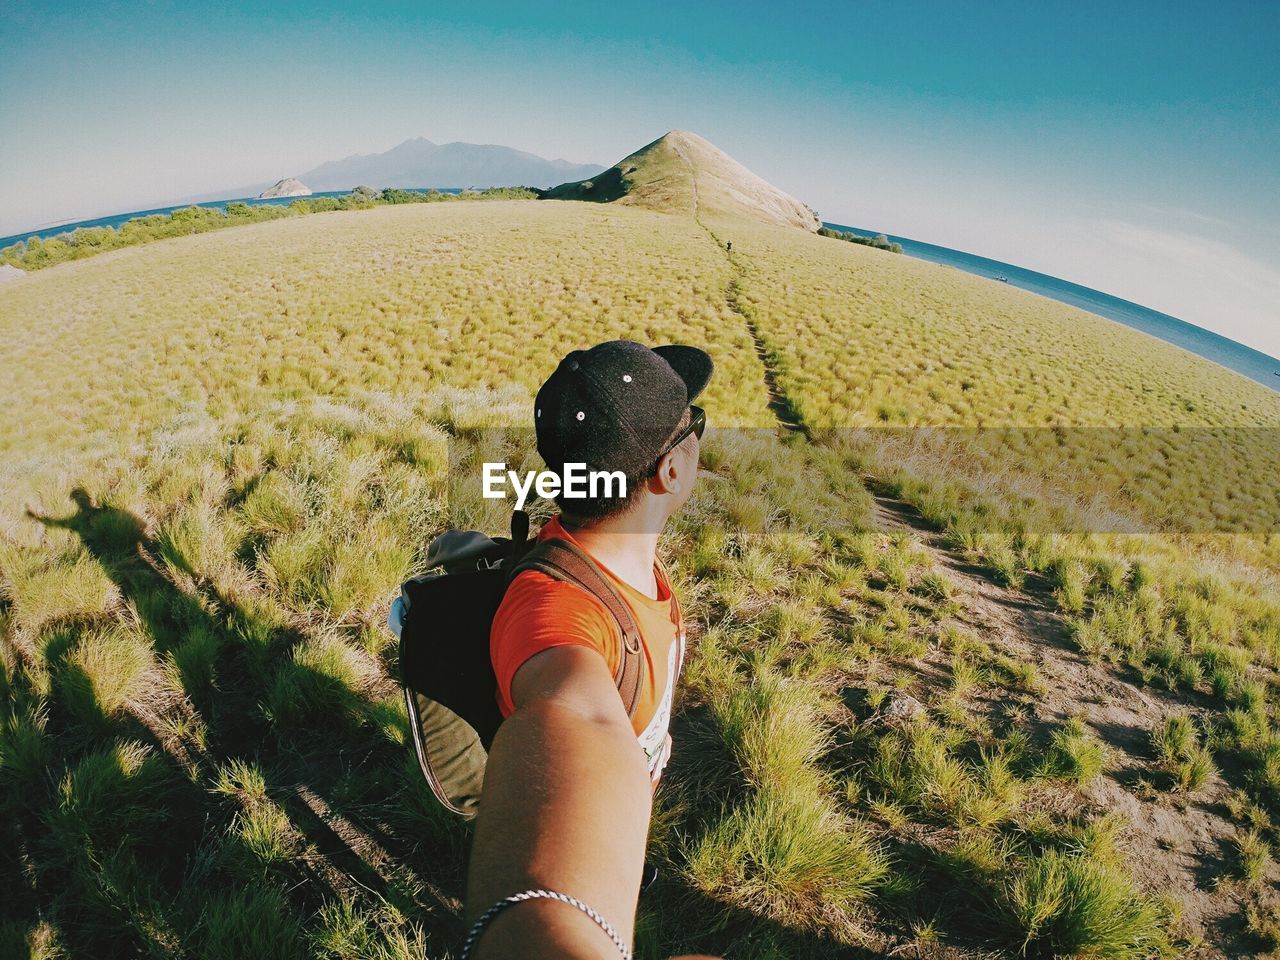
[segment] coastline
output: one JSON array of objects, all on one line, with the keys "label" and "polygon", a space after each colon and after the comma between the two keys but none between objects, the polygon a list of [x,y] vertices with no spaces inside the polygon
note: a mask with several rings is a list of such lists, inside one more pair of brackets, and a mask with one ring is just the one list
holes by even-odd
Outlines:
[{"label": "coastline", "polygon": [[[884,234],[889,240],[901,244],[904,255],[952,268],[1044,296],[1055,301],[1079,308],[1147,334],[1235,372],[1280,393],[1280,360],[1239,342],[1181,319],[1107,293],[1030,269],[959,250],[899,236]],[[870,237],[880,235],[880,231],[833,223],[823,223],[827,227]]]}]

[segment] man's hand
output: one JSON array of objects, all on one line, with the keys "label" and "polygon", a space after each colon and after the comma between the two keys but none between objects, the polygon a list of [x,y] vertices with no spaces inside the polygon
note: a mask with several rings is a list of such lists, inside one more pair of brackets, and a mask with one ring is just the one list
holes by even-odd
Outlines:
[{"label": "man's hand", "polygon": [[[513,676],[511,691],[515,710],[500,727],[489,753],[469,872],[466,917],[471,924],[493,903],[526,889],[543,888],[573,896],[591,906],[609,922],[626,943],[631,944],[651,806],[651,786],[645,759],[604,659],[597,651],[576,644],[543,650],[524,663]],[[533,900],[507,908],[489,925],[472,956],[478,958],[589,958],[595,960],[617,954],[617,948],[591,919],[572,906],[557,901]]]}]

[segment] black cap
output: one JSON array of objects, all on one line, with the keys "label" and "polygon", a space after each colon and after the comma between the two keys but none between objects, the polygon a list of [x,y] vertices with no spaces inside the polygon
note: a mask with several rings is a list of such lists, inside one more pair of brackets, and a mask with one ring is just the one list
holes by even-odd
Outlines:
[{"label": "black cap", "polygon": [[568,354],[539,390],[535,400],[535,424],[538,450],[549,468],[559,472],[566,463],[583,463],[593,470],[621,471],[631,478],[652,467],[693,400],[710,380],[714,363],[705,351],[686,345],[668,345],[651,349],[633,341],[615,340]]}]

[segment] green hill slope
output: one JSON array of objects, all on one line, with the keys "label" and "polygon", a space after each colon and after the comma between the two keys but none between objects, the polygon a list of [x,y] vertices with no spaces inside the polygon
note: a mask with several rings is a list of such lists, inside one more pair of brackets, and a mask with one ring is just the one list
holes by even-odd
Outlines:
[{"label": "green hill slope", "polygon": [[[504,507],[467,494],[447,468],[474,433],[510,460],[530,455],[529,408],[535,387],[567,349],[616,336],[702,345],[716,357],[701,487],[662,545],[688,608],[691,649],[671,768],[657,799],[651,848],[663,878],[641,903],[639,957],[703,950],[744,958],[889,953],[1239,956],[1276,927],[1269,846],[1279,841],[1277,537],[1163,532],[1161,510],[1195,515],[1195,485],[1161,506],[1118,484],[1095,492],[1150,533],[1069,533],[1061,518],[1085,505],[1079,479],[1045,471],[1047,451],[1031,446],[989,451],[990,461],[890,432],[871,439],[848,428],[909,426],[1223,430],[1280,424],[1280,399],[1259,386],[1133,331],[1017,290],[723,210],[699,174],[697,216],[680,216],[655,192],[614,203],[436,204],[322,214],[159,242],[50,268],[0,290],[0,419],[0,898],[0,953],[229,956],[438,956],[457,946],[467,830],[434,809],[408,748],[385,605],[448,524],[499,526]],[[1123,458],[1175,459],[1160,433]],[[1239,486],[1260,504],[1275,481],[1253,475]],[[1121,447],[1091,446],[1089,459],[1113,463]]]},{"label": "green hill slope", "polygon": [[688,214],[739,217],[816,231],[820,225],[816,214],[808,207],[764,181],[703,138],[687,131],[674,130],[618,162],[612,167],[592,179],[558,185],[542,195],[548,199],[617,203]]}]

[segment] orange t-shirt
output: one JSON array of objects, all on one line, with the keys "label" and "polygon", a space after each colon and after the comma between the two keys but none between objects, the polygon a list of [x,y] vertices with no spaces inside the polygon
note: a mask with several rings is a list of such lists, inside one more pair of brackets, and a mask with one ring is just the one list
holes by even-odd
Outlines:
[{"label": "orange t-shirt", "polygon": [[[556,646],[578,644],[597,650],[604,658],[612,676],[617,674],[621,653],[621,632],[605,604],[575,585],[559,581],[539,571],[528,570],[518,575],[509,586],[493,621],[491,632],[491,657],[497,678],[497,703],[504,718],[514,710],[509,686],[518,668],[533,655]],[[656,781],[670,756],[669,726],[675,687],[684,655],[684,636],[678,604],[659,564],[654,568],[658,587],[658,599],[650,598],[615,576],[608,568],[599,567],[629,607],[640,631],[644,668],[639,699],[631,723],[648,760],[651,777]],[[582,547],[555,517],[544,526],[537,539],[560,538]]]}]

